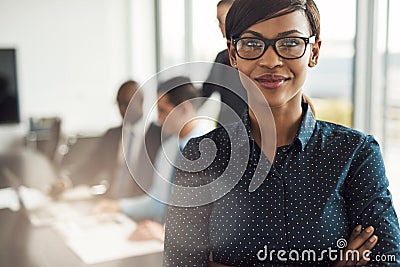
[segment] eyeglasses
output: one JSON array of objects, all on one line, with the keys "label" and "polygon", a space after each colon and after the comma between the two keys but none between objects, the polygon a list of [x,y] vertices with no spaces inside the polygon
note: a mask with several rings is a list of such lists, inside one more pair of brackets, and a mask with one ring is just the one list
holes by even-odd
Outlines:
[{"label": "eyeglasses", "polygon": [[315,36],[308,37],[286,37],[274,39],[267,39],[256,37],[247,37],[231,39],[233,44],[239,57],[245,59],[252,60],[260,58],[265,52],[269,46],[272,46],[277,55],[282,58],[287,59],[297,59],[302,57],[305,53],[307,46],[307,44],[311,44],[315,43]]}]

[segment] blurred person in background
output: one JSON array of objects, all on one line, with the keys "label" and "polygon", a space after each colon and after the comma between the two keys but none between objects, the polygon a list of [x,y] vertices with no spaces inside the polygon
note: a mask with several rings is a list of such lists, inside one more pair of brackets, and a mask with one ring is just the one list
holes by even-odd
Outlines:
[{"label": "blurred person in background", "polygon": [[[125,127],[119,126],[108,129],[99,141],[95,148],[83,162],[79,163],[77,169],[71,173],[69,177],[70,181],[63,179],[57,180],[51,187],[51,195],[58,195],[67,188],[73,185],[83,184],[91,186],[101,184],[107,187],[107,191],[106,195],[111,198],[116,198],[126,196],[134,196],[143,194],[142,190],[131,177],[124,158],[124,149],[126,159],[131,165],[138,160],[138,155],[142,150],[143,136],[139,122],[143,115],[143,93],[139,90],[137,81],[130,80],[123,83],[118,90],[116,98],[122,121],[126,115]],[[126,116],[128,105],[133,98],[129,114]],[[122,138],[123,133],[126,137],[126,141],[123,145]],[[143,186],[149,186],[152,182],[149,180]]]},{"label": "blurred person in background", "polygon": [[[150,196],[146,195],[135,197],[118,199],[118,201],[112,200],[102,200],[95,208],[95,213],[108,212],[122,212],[128,215],[137,221],[142,221],[137,229],[130,238],[133,240],[154,239],[163,240],[163,225],[166,207],[159,199],[166,201],[171,191],[169,184],[164,182],[163,178],[171,182],[174,174],[174,162],[169,162],[176,160],[180,152],[186,144],[191,138],[199,136],[212,130],[209,123],[203,119],[196,119],[197,115],[197,111],[200,101],[190,101],[200,96],[200,90],[195,88],[189,78],[185,77],[175,77],[160,84],[158,90],[158,100],[157,104],[158,112],[158,122],[162,127],[163,132],[170,136],[168,139],[164,140],[157,154],[155,162],[155,170],[152,185],[148,192]],[[158,174],[164,176],[159,178]]]},{"label": "blurred person in background", "polygon": [[[247,106],[245,100],[247,99],[246,92],[239,80],[239,75],[232,80],[230,78],[228,88],[216,84],[212,81],[224,80],[228,80],[226,72],[222,69],[222,70],[216,66],[213,66],[207,79],[203,86],[203,97],[210,97],[212,93],[217,92],[220,94],[221,100],[221,110],[217,120],[221,125],[232,123],[242,116]],[[220,0],[217,5],[217,18],[222,36],[226,38],[225,27],[225,21],[227,13],[234,2],[234,0]],[[220,52],[217,55],[214,62],[218,64],[222,64],[231,67],[228,51],[229,50],[225,49]],[[236,113],[236,116],[231,113]]]}]

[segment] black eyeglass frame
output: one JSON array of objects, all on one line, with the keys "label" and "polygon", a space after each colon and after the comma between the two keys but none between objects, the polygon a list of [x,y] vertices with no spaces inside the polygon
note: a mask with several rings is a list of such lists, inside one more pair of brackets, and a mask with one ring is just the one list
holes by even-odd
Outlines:
[{"label": "black eyeglass frame", "polygon": [[[240,58],[248,60],[255,60],[261,58],[265,53],[269,46],[272,46],[276,54],[280,57],[284,59],[291,60],[298,59],[304,56],[308,44],[315,44],[316,38],[315,34],[314,36],[306,37],[292,36],[282,37],[274,39],[269,39],[258,37],[246,37],[232,38],[231,41],[233,43],[236,53]],[[299,56],[294,58],[288,58],[283,56],[277,51],[276,44],[279,40],[286,39],[288,38],[297,38],[302,39],[305,43],[304,49],[303,53]],[[248,58],[240,56],[238,52],[237,47],[238,41],[242,40],[243,39],[256,39],[264,42],[265,45],[263,51],[259,56],[252,58]]]}]

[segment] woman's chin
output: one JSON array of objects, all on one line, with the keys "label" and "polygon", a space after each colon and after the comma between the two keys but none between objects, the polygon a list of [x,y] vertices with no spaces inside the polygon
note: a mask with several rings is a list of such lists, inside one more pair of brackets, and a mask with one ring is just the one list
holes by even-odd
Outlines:
[{"label": "woman's chin", "polygon": [[275,96],[267,95],[269,96],[264,95],[264,98],[260,97],[249,98],[249,104],[250,108],[253,107],[258,107],[262,106],[264,107],[268,106],[271,109],[275,109],[284,107],[289,105],[292,103],[296,105],[297,101],[292,101],[297,98],[298,94],[294,94],[296,95],[285,95]]}]

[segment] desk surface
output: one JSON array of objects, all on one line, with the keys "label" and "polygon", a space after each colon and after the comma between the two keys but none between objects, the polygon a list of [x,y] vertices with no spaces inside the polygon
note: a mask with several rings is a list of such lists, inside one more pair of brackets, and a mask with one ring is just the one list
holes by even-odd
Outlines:
[{"label": "desk surface", "polygon": [[[158,267],[162,265],[162,253],[157,253],[144,256],[133,257],[99,264],[87,265],[76,255],[69,249],[60,236],[55,233],[50,227],[35,227],[31,225],[23,208],[16,213],[8,209],[0,209],[0,266],[27,267],[62,267],[81,266],[104,267],[122,267],[126,266],[133,267],[137,266]],[[21,152],[4,155],[0,155],[0,168],[8,167],[19,178],[22,184],[40,189],[42,189],[57,176],[50,163],[45,157],[32,151],[21,151]],[[10,181],[0,174],[0,189],[11,186]]]}]

